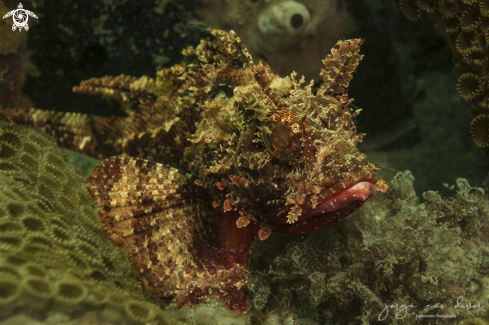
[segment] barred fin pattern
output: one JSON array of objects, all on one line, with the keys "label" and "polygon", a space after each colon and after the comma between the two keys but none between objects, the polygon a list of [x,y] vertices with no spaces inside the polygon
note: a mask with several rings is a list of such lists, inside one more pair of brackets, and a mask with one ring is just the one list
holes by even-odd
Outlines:
[{"label": "barred fin pattern", "polygon": [[253,240],[254,232],[252,226],[240,229],[236,227],[236,218],[232,213],[218,214],[212,212],[211,199],[194,183],[195,179],[191,175],[180,173],[177,169],[143,159],[121,158],[111,158],[95,168],[85,181],[90,193],[100,207],[99,214],[105,229],[112,243],[128,251],[137,275],[149,295],[159,302],[165,304],[175,301],[179,306],[202,303],[206,296],[216,296],[232,310],[245,311],[247,306],[249,249]]},{"label": "barred fin pattern", "polygon": [[[164,122],[156,116],[150,115],[153,119],[151,123],[142,118],[140,113],[133,113],[128,117],[104,117],[90,116],[86,114],[66,112],[49,111],[38,109],[7,108],[2,111],[17,123],[34,126],[44,130],[52,135],[60,146],[102,160],[115,155],[143,157],[173,165],[177,165],[180,161],[184,147],[175,142],[185,143],[186,139],[182,135],[185,131],[178,125],[174,124],[172,129],[163,127],[156,128],[150,125],[157,124],[165,126]],[[109,92],[108,89],[89,88],[96,92]],[[188,122],[189,125],[194,122]]]},{"label": "barred fin pattern", "polygon": [[119,130],[124,118],[113,117],[109,118],[99,117],[92,117],[85,114],[66,112],[49,111],[32,108],[28,109],[10,108],[4,108],[4,113],[16,122],[20,124],[32,125],[41,129],[52,135],[60,146],[100,159],[108,158],[112,155],[120,154],[123,152],[113,144],[115,144],[111,139],[116,139],[122,135]]},{"label": "barred fin pattern", "polygon": [[332,95],[336,93],[344,93],[346,88],[348,87],[353,73],[361,60],[363,59],[363,55],[359,54],[360,46],[364,41],[360,39],[352,39],[337,43],[336,48],[332,48],[330,56],[329,54],[326,59],[322,61],[325,67],[321,72],[324,82],[320,87],[319,92],[325,95]]},{"label": "barred fin pattern", "polygon": [[104,96],[112,106],[128,114],[127,117],[106,117],[89,116],[85,114],[48,111],[39,109],[9,108],[4,109],[4,113],[18,123],[36,126],[45,130],[53,135],[60,146],[76,151],[101,160],[114,156],[133,157],[141,157],[173,166],[180,166],[187,140],[187,134],[195,129],[195,122],[200,119],[199,109],[192,106],[195,100],[192,96],[176,99],[189,85],[183,85],[185,81],[177,79],[184,73],[185,67],[178,66],[160,70],[156,79],[145,76],[138,78],[123,75],[112,77],[93,78],[82,82],[79,87],[74,87],[73,92]]}]

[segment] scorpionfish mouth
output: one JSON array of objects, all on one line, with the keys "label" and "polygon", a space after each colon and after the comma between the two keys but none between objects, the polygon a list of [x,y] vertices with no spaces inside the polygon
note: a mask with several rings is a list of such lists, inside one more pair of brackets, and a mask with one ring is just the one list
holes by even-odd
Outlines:
[{"label": "scorpionfish mouth", "polygon": [[328,197],[314,208],[306,212],[301,219],[307,219],[318,216],[335,214],[342,214],[341,212],[351,206],[358,206],[357,208],[367,200],[375,195],[377,190],[376,184],[369,181],[360,181]]},{"label": "scorpionfish mouth", "polygon": [[350,215],[363,205],[368,199],[374,197],[377,191],[376,178],[362,178],[346,184],[340,188],[338,183],[336,188],[330,188],[325,190],[317,196],[320,200],[313,206],[310,199],[306,199],[305,203],[301,205],[302,213],[297,222],[293,224],[291,228],[280,227],[274,228],[278,231],[281,231],[293,234],[300,234],[305,233],[319,229],[327,225],[338,221]]}]

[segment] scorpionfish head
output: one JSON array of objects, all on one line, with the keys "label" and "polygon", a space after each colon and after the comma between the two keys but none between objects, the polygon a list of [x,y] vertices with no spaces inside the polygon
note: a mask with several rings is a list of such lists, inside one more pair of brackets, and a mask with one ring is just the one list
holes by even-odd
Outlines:
[{"label": "scorpionfish head", "polygon": [[346,91],[351,76],[362,57],[358,52],[360,40],[341,41],[324,62],[325,67],[321,72],[323,83],[317,88],[313,88],[313,82],[305,86],[301,85],[305,81],[297,79],[295,74],[282,78],[272,73],[268,66],[249,62],[244,67],[222,62],[217,65],[207,67],[207,76],[215,80],[201,104],[202,118],[190,140],[193,144],[188,156],[194,169],[193,173],[212,194],[214,207],[225,211],[234,211],[239,218],[238,227],[254,222],[264,230],[265,237],[271,230],[296,234],[315,230],[349,215],[376,193],[376,181],[375,168],[356,147],[364,135],[357,133],[353,119],[361,110],[353,110]]}]

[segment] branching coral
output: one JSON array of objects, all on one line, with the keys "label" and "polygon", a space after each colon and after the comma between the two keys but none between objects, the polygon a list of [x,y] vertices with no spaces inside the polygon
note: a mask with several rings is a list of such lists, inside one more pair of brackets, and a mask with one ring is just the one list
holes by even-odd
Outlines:
[{"label": "branching coral", "polygon": [[[381,315],[387,304],[411,304],[418,307],[409,310],[404,320],[408,323],[416,323],[416,314],[455,314],[458,321],[481,314],[478,308],[456,308],[457,301],[462,295],[464,303],[485,305],[488,292],[489,240],[486,234],[489,224],[489,203],[483,189],[470,187],[464,179],[457,179],[457,196],[445,200],[435,192],[430,191],[423,194],[426,203],[420,204],[412,186],[414,179],[410,172],[403,172],[395,177],[388,192],[370,201],[354,217],[312,234],[303,242],[296,240],[288,244],[285,252],[274,259],[268,270],[253,272],[250,278],[250,288],[255,293],[254,302],[257,309],[264,308],[266,300],[270,307],[278,301],[284,316],[291,311],[295,318],[319,315],[315,321],[321,324],[357,323],[359,318],[366,325],[386,316],[385,321],[389,323],[394,322],[397,310],[393,308]],[[266,254],[281,238],[272,236],[269,242],[255,243],[254,257]],[[443,310],[425,306],[446,305]],[[435,323],[445,323],[447,319],[438,319]]]},{"label": "branching coral", "polygon": [[489,28],[489,3],[485,0],[464,1],[460,0],[449,1],[441,0],[394,0],[395,3],[409,19],[414,20],[418,19],[422,11],[426,11],[438,25],[441,31],[451,48],[458,78],[458,89],[460,94],[464,99],[473,103],[474,107],[471,111],[472,126],[471,131],[476,145],[483,148],[489,146],[489,130],[481,126],[481,122],[485,118],[477,116],[489,113],[489,93],[487,73],[489,66],[489,53],[487,49]]}]

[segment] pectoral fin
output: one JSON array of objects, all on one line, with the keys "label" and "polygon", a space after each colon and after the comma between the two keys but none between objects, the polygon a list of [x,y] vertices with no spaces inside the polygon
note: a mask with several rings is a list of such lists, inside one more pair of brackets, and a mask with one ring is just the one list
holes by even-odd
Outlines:
[{"label": "pectoral fin", "polygon": [[180,306],[187,304],[194,305],[203,302],[206,297],[216,296],[232,310],[243,312],[247,309],[249,249],[253,240],[254,227],[236,228],[237,217],[232,213],[221,214],[213,212],[212,200],[203,188],[194,184],[195,180],[192,176],[184,174],[173,168],[141,159],[124,158],[111,158],[95,168],[85,181],[92,196],[100,207],[99,214],[106,232],[113,244],[128,251],[138,278],[143,283],[146,293],[157,301],[164,304],[175,302]]}]

